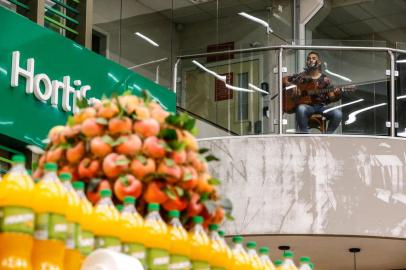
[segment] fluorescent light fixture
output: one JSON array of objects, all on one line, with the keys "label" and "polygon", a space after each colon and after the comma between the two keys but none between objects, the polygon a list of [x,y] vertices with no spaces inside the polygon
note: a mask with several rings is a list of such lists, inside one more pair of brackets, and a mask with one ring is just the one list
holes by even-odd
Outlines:
[{"label": "fluorescent light fixture", "polygon": [[250,15],[245,12],[240,12],[239,15],[244,17],[252,21],[260,24],[264,26],[265,27],[268,34],[273,33],[273,30],[272,30],[267,22],[254,16]]},{"label": "fluorescent light fixture", "polygon": [[225,85],[227,86],[225,87],[231,90],[245,92],[254,92],[254,91],[249,89],[233,86],[226,83]]},{"label": "fluorescent light fixture", "polygon": [[144,35],[138,32],[136,32],[135,35],[136,35],[143,39],[152,45],[156,47],[159,47],[159,44],[158,44],[151,39]]},{"label": "fluorescent light fixture", "polygon": [[208,69],[206,67],[195,60],[192,60],[192,63],[199,67],[201,69],[215,77],[219,80],[224,81],[222,82],[226,83],[226,76],[224,76],[220,75],[215,72]]},{"label": "fluorescent light fixture", "polygon": [[269,94],[268,92],[250,83],[249,84],[248,83],[249,87],[259,92],[263,93],[267,95]]},{"label": "fluorescent light fixture", "polygon": [[397,60],[396,63],[406,63],[406,59],[401,59],[403,60]]},{"label": "fluorescent light fixture", "polygon": [[327,66],[327,62],[324,62],[324,64],[326,68],[325,67],[325,72],[331,75],[332,76],[336,77],[340,79],[348,82],[352,82],[352,80],[347,77],[341,75],[330,71],[331,70],[328,70]]},{"label": "fluorescent light fixture", "polygon": [[222,76],[211,70],[210,70],[195,60],[192,60],[192,63],[199,67],[201,69],[213,76],[219,80],[225,83],[226,88],[231,89],[229,90],[248,92],[254,92],[253,90],[237,87],[230,85],[226,83],[226,76]]},{"label": "fluorescent light fixture", "polygon": [[406,99],[406,95],[401,95],[403,96],[399,96],[398,95],[397,100],[403,99]]},{"label": "fluorescent light fixture", "polygon": [[344,107],[357,103],[364,101],[364,99],[360,99],[347,103],[332,107],[332,108],[327,109],[323,111],[323,114],[327,113],[333,110]]},{"label": "fluorescent light fixture", "polygon": [[288,90],[293,88],[297,88],[297,85],[291,85],[286,87],[285,86],[285,90]]},{"label": "fluorescent light fixture", "polygon": [[354,123],[357,119],[356,116],[360,113],[373,109],[379,107],[387,105],[387,103],[381,103],[379,104],[364,108],[360,110],[355,111],[349,114],[348,119],[345,123],[347,125]]}]

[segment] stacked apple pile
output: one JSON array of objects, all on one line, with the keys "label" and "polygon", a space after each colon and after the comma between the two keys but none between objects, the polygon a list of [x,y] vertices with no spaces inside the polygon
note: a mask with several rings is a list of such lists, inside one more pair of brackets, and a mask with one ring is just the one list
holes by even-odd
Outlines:
[{"label": "stacked apple pile", "polygon": [[206,223],[220,223],[230,212],[232,207],[229,200],[220,198],[216,186],[220,184],[219,180],[212,177],[207,170],[207,161],[218,160],[205,149],[200,149],[194,136],[196,121],[185,114],[171,114],[166,111],[145,92],[143,98],[128,94],[109,99],[105,98],[89,107],[82,108],[80,112],[69,118],[67,125],[54,127],[49,133],[49,143],[45,152],[39,160],[37,169],[34,174],[34,178],[41,178],[45,162],[57,162],[60,172],[69,171],[73,176],[73,181],[80,180],[86,182],[88,199],[95,204],[99,199],[99,190],[106,188],[112,189],[115,203],[119,203],[126,196],[133,196],[137,198],[140,212],[145,214],[145,205],[152,202],[162,204],[164,211],[177,210],[182,211],[182,220],[186,226],[190,217],[197,215],[204,216]]}]

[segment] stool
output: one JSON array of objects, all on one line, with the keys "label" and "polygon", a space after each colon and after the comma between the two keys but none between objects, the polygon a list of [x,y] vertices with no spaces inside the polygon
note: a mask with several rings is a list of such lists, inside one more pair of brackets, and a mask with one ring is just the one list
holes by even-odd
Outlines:
[{"label": "stool", "polygon": [[326,119],[323,115],[319,114],[313,114],[309,119],[309,120],[308,124],[310,129],[315,128],[319,130],[320,130],[321,133],[326,133],[327,129],[327,123]]}]

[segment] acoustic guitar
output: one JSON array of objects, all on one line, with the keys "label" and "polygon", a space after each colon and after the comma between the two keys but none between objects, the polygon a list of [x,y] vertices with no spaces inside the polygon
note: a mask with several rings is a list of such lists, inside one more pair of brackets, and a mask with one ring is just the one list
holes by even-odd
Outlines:
[{"label": "acoustic guitar", "polygon": [[297,106],[301,104],[312,105],[310,104],[315,104],[315,97],[320,94],[327,94],[334,91],[337,87],[342,91],[340,92],[354,91],[354,86],[341,86],[343,87],[332,86],[325,88],[321,89],[317,89],[315,83],[313,82],[303,83],[296,85],[299,91],[299,95],[294,93],[294,87],[287,89],[284,86],[283,95],[283,112],[290,114],[295,112]]}]

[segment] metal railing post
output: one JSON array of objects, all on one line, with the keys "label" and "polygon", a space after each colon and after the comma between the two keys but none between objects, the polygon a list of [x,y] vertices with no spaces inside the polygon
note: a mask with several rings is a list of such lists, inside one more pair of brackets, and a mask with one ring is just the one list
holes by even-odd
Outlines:
[{"label": "metal railing post", "polygon": [[157,65],[156,70],[155,83],[158,84],[159,84],[159,79],[160,67],[161,66]]},{"label": "metal railing post", "polygon": [[177,93],[177,77],[178,69],[178,65],[180,61],[180,58],[178,58],[176,62],[175,62],[173,74],[173,87],[172,87],[175,94]]},{"label": "metal railing post", "polygon": [[282,79],[283,59],[283,48],[280,48],[279,50],[278,61],[278,80],[279,106],[279,112],[278,116],[279,120],[278,127],[278,134],[283,134],[283,97],[282,93],[283,89],[282,84]]},{"label": "metal railing post", "polygon": [[396,104],[395,83],[395,58],[394,54],[391,50],[387,50],[390,57],[390,135],[391,137],[395,137],[396,133],[395,124],[396,112],[395,108]]}]

